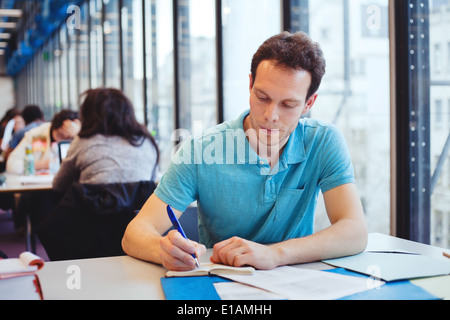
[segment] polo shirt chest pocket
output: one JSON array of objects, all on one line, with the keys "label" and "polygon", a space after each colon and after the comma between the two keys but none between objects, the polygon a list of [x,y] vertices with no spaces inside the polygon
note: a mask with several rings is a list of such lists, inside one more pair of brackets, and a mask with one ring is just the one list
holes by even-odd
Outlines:
[{"label": "polo shirt chest pocket", "polygon": [[314,212],[315,202],[311,197],[312,192],[306,185],[300,189],[292,189],[282,188],[278,194],[272,209],[268,215],[264,224],[253,238],[253,241],[267,244],[279,242],[294,238],[302,237],[311,234],[313,230]]},{"label": "polo shirt chest pocket", "polygon": [[295,189],[282,188],[278,194],[274,208],[274,222],[278,223],[283,222],[287,222],[291,223],[295,220],[299,221],[304,214],[308,206],[307,191],[306,184],[303,188]]}]

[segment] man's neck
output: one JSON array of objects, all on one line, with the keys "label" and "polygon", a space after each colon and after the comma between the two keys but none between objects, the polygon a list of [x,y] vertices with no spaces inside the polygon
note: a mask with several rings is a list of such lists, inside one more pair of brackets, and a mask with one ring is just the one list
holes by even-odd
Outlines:
[{"label": "man's neck", "polygon": [[266,159],[272,168],[278,163],[280,155],[281,155],[288,140],[282,142],[281,144],[277,142],[269,146],[261,142],[258,138],[256,130],[252,127],[251,122],[249,116],[244,119],[243,124],[244,132],[246,133],[246,137],[250,145],[253,149],[258,155],[260,157]]}]

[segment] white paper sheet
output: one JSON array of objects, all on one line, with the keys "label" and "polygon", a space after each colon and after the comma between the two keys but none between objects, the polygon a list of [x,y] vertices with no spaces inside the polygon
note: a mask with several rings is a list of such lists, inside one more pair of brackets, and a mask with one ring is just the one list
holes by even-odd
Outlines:
[{"label": "white paper sheet", "polygon": [[328,264],[365,274],[372,275],[388,282],[391,281],[446,275],[450,274],[450,261],[443,261],[427,256],[415,254],[409,254],[389,251],[389,252],[378,251],[378,252],[369,251],[357,255],[341,258],[322,261]]},{"label": "white paper sheet", "polygon": [[214,284],[216,291],[222,300],[284,300],[284,297],[262,289],[235,282],[219,282]]},{"label": "white paper sheet", "polygon": [[[369,278],[364,278],[348,276],[322,271],[309,270],[286,266],[267,271],[257,270],[252,276],[234,275],[226,275],[225,278],[238,282],[266,290],[285,298],[295,300],[329,300],[341,298],[349,295],[373,289],[384,284],[384,282]],[[241,293],[236,292],[236,297]]]}]

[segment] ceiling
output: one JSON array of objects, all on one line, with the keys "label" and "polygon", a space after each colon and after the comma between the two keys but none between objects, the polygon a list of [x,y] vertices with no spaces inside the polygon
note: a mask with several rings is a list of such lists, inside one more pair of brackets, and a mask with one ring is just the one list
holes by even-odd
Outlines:
[{"label": "ceiling", "polygon": [[25,66],[51,36],[67,18],[72,11],[68,9],[73,5],[80,6],[85,0],[0,0],[0,75],[16,76]]},{"label": "ceiling", "polygon": [[5,75],[5,56],[8,51],[15,50],[12,46],[16,47],[15,46],[16,41],[14,41],[17,34],[17,29],[20,22],[23,17],[23,12],[21,8],[23,8],[26,0],[12,1],[14,0],[0,0],[0,75]]}]

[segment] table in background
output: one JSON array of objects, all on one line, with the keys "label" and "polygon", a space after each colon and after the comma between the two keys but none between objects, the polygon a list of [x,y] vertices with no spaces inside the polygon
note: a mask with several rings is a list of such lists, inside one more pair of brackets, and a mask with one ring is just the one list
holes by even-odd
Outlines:
[{"label": "table in background", "polygon": [[[52,185],[53,175],[48,175],[25,176],[9,174],[1,174],[7,178],[4,184],[0,186],[0,193],[7,194],[15,194],[17,193],[22,194],[26,193],[47,192],[52,191]],[[30,213],[26,213],[26,250],[34,253],[36,249],[35,246],[35,237],[31,226],[30,217]]]},{"label": "table in background", "polygon": [[[82,300],[135,299],[158,300],[165,299],[160,280],[167,270],[161,266],[126,256],[51,262],[47,262],[42,270],[38,274],[42,287],[44,299],[55,300],[63,299],[71,300],[84,299]],[[381,234],[375,233],[369,235],[369,242],[367,250],[401,250],[414,252],[440,259],[448,259],[442,256],[443,249]],[[295,267],[318,270],[332,269],[332,267],[320,262],[296,265]],[[208,253],[200,258],[201,262],[208,261],[212,251],[208,249]]]}]

